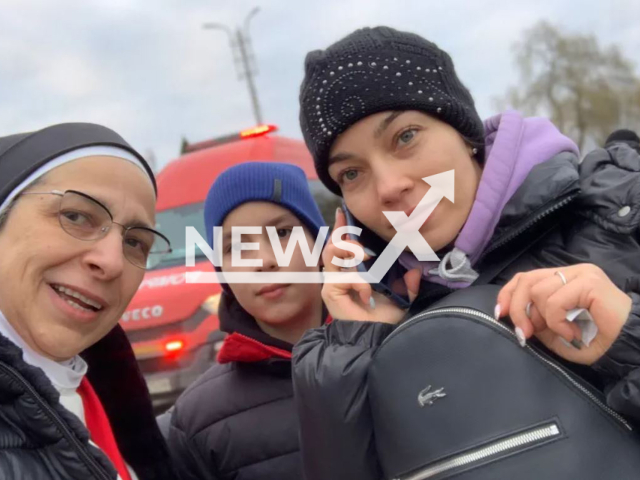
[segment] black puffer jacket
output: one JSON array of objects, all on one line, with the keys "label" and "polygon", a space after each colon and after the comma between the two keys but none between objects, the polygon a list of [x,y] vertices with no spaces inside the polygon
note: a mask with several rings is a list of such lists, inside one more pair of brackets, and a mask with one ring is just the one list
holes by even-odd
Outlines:
[{"label": "black puffer jacket", "polygon": [[[20,349],[4,337],[0,335],[0,477],[4,480],[99,480],[116,479],[117,473],[104,453],[89,444],[89,433],[79,419],[60,404],[58,393],[42,371],[25,363]],[[140,480],[172,480],[177,478],[169,459],[166,445],[156,425],[147,388],[140,373],[129,343],[122,329],[118,326],[105,337],[82,354],[88,365],[88,379],[99,397],[111,424],[119,449],[124,459],[133,469]]]},{"label": "black puffer jacket", "polygon": [[[534,168],[505,208],[488,248],[477,267],[480,273],[518,252],[524,252],[510,263],[493,282],[504,285],[517,272],[546,267],[568,265],[585,262],[599,265],[619,287],[626,289],[634,301],[632,313],[616,343],[592,369],[573,369],[603,387],[610,406],[640,423],[640,274],[640,155],[628,145],[618,143],[606,150],[600,149],[587,156],[579,167],[570,154],[561,154]],[[328,326],[308,332],[294,348],[294,384],[301,425],[301,442],[306,480],[333,480],[346,479],[378,480],[380,476],[367,396],[366,376],[369,364],[377,348],[394,327],[388,324],[337,320]],[[410,313],[417,313],[450,292],[447,288],[423,283],[420,296]]]},{"label": "black puffer jacket", "polygon": [[253,319],[229,296],[224,293],[219,313],[222,330],[232,333],[225,340],[216,364],[191,385],[178,400],[173,411],[169,433],[169,445],[182,480],[208,479],[223,480],[296,480],[302,478],[302,464],[299,451],[299,425],[294,403],[291,375],[291,345],[270,336],[261,331]]}]

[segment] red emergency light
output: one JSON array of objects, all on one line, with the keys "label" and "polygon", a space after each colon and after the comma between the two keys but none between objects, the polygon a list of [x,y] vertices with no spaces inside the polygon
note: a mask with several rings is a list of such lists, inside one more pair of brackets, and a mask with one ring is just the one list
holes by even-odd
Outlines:
[{"label": "red emergency light", "polygon": [[272,132],[279,130],[275,125],[270,125],[264,124],[266,125],[261,125],[248,129],[241,131],[239,135],[243,139],[253,138],[265,135]]},{"label": "red emergency light", "polygon": [[180,340],[172,340],[165,343],[164,347],[167,353],[176,353],[180,351],[184,348],[185,344],[184,341]]},{"label": "red emergency light", "polygon": [[252,128],[243,130],[239,132],[214,138],[213,139],[191,144],[189,144],[184,138],[181,150],[181,153],[189,153],[237,141],[261,137],[278,130],[278,127],[274,125],[264,124]]}]

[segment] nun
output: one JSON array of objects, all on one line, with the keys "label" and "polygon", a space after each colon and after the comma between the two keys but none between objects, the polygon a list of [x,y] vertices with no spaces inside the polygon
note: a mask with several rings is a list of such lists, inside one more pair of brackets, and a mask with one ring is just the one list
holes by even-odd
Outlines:
[{"label": "nun", "polygon": [[166,446],[155,422],[148,392],[129,343],[118,321],[143,279],[148,259],[171,251],[168,239],[154,229],[156,192],[155,178],[145,159],[115,132],[95,124],[73,123],[50,126],[39,131],[0,137],[0,479],[80,479],[161,480],[175,478]]}]

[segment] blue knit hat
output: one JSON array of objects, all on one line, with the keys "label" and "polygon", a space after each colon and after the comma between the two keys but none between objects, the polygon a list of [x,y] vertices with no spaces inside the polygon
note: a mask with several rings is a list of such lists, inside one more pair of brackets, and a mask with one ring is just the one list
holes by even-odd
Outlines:
[{"label": "blue knit hat", "polygon": [[255,201],[264,201],[271,202],[289,210],[297,216],[305,225],[315,238],[320,228],[326,224],[310,191],[305,173],[297,166],[285,163],[267,162],[245,162],[229,168],[220,174],[210,189],[205,202],[204,217],[208,244],[213,248],[213,227],[222,225],[225,218],[232,210],[245,203]]}]

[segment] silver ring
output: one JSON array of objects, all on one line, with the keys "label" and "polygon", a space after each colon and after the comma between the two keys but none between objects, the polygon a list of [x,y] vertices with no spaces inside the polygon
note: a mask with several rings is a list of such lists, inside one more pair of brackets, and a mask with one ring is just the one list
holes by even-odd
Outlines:
[{"label": "silver ring", "polygon": [[525,313],[528,319],[529,318],[530,320],[531,316],[531,310],[532,302],[530,302],[526,305],[525,309]]},{"label": "silver ring", "polygon": [[567,282],[566,278],[562,272],[560,271],[556,271],[555,274],[559,276],[561,279],[564,285],[567,285],[568,282]]}]

